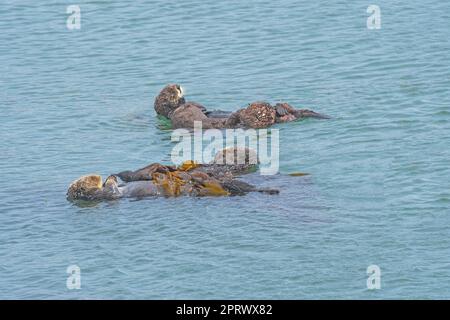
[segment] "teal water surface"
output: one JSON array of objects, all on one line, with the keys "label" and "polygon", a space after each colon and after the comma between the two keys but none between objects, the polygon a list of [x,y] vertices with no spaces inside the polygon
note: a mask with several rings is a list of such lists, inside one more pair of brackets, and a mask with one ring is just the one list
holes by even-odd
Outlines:
[{"label": "teal water surface", "polygon": [[[450,298],[450,168],[450,110],[450,2],[434,0],[383,1],[237,1],[21,1],[3,0],[0,6],[0,101],[1,112],[0,169],[0,298],[31,299],[125,299],[214,298],[333,299]],[[91,207],[77,207],[64,199],[68,184],[81,175],[93,172],[102,174],[138,168],[152,162],[170,163],[170,131],[159,129],[152,102],[160,89],[171,81],[183,84],[188,98],[210,107],[232,111],[254,100],[287,101],[296,107],[308,107],[332,116],[332,120],[295,122],[280,126],[280,173],[303,171],[311,175],[299,177],[253,175],[245,178],[257,184],[281,189],[279,197],[258,194],[229,198],[191,198],[131,200],[104,203]],[[81,6],[81,30],[66,29],[66,6],[74,4]],[[368,290],[366,268],[373,263],[381,268],[381,290]],[[66,284],[68,265],[78,265],[81,270],[81,290],[68,290]],[[369,30],[366,25],[370,3],[381,7],[381,30]]]}]

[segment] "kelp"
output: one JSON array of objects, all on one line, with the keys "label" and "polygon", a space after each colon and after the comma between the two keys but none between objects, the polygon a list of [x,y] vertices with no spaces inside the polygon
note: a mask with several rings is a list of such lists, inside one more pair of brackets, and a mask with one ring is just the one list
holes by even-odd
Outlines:
[{"label": "kelp", "polygon": [[185,194],[200,196],[228,196],[230,193],[224,189],[222,185],[215,179],[202,172],[196,172],[188,173],[199,166],[195,161],[186,161],[176,169],[179,169],[177,171],[157,172],[152,173],[152,179],[154,183],[161,191],[165,196],[176,197]]}]

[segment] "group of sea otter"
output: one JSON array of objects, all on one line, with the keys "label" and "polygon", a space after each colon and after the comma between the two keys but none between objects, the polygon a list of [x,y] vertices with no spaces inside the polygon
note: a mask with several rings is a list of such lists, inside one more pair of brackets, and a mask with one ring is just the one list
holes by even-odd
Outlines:
[{"label": "group of sea otter", "polygon": [[277,103],[274,107],[266,102],[255,102],[251,103],[245,108],[240,109],[235,112],[213,111],[209,111],[203,106],[195,102],[186,102],[184,96],[182,87],[177,84],[168,84],[158,95],[155,100],[154,108],[158,115],[163,116],[170,119],[172,123],[172,128],[194,128],[194,121],[202,121],[202,129],[218,128],[216,129],[237,128],[265,128],[277,123],[289,122],[304,118],[310,117],[322,119],[327,119],[329,117],[307,109],[295,109],[287,103]]},{"label": "group of sea otter", "polygon": [[[270,194],[278,194],[279,190],[258,188],[236,178],[241,175],[255,170],[256,165],[249,161],[254,151],[247,148],[234,147],[225,149],[217,153],[215,159],[209,164],[199,164],[192,161],[188,161],[179,166],[163,165],[158,163],[154,163],[135,171],[126,171],[111,175],[103,182],[101,176],[95,174],[83,176],[71,183],[67,192],[67,199],[71,201],[93,201],[112,200],[122,198],[140,198],[152,196],[174,197],[183,195],[196,196],[220,196],[243,195],[249,192],[262,192]],[[265,128],[277,123],[284,123],[308,117],[326,119],[330,117],[305,109],[296,109],[286,103],[277,103],[274,107],[266,102],[254,102],[245,107],[234,112],[216,111],[209,111],[198,103],[185,101],[183,91],[179,84],[170,84],[163,88],[155,100],[154,107],[157,114],[171,120],[172,128],[194,128],[194,121],[201,121],[203,129],[252,128]],[[245,160],[242,165],[237,162],[239,152],[244,152]]]}]

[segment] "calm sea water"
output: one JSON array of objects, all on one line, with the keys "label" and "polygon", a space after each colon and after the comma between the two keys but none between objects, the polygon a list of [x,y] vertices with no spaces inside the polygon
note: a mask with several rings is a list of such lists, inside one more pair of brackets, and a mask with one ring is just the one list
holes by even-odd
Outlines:
[{"label": "calm sea water", "polygon": [[[352,298],[369,299],[392,298],[450,298],[450,168],[450,110],[450,2],[434,0],[384,1],[237,1],[4,1],[0,5],[0,98],[1,116],[0,165],[0,298],[84,299],[89,298],[288,298]],[[234,110],[254,100],[287,101],[298,107],[305,106],[333,116],[333,120],[296,122],[280,126],[281,172],[303,171],[312,175],[300,177],[250,175],[248,181],[282,189],[279,196],[256,194],[231,198],[125,200],[82,208],[65,201],[67,185],[80,175],[95,172],[105,175],[121,170],[136,169],[154,161],[170,163],[170,131],[159,129],[153,108],[154,97],[163,86],[171,81],[183,84],[188,98],[212,108]],[[81,30],[66,29],[66,6],[77,3],[81,9]],[[381,30],[366,29],[366,8],[373,3],[381,7]],[[381,290],[368,290],[366,268],[373,263],[381,268]],[[67,267],[75,264],[81,268],[81,290],[66,289]]]}]

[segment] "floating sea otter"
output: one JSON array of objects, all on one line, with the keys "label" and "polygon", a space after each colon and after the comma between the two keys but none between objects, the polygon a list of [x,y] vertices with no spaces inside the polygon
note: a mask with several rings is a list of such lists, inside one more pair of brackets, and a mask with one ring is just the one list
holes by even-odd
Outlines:
[{"label": "floating sea otter", "polygon": [[[83,176],[73,182],[69,187],[67,193],[67,199],[71,201],[81,200],[90,201],[112,200],[122,198],[139,198],[155,196],[175,197],[185,195],[200,197],[201,196],[222,196],[243,195],[249,192],[262,192],[270,194],[277,194],[279,190],[269,189],[261,189],[237,179],[236,176],[252,171],[256,165],[249,162],[251,150],[245,149],[245,164],[234,163],[228,164],[221,164],[224,158],[229,158],[230,152],[234,156],[238,152],[235,147],[219,152],[211,164],[197,164],[192,161],[188,161],[179,166],[168,166],[155,163],[135,171],[126,171],[110,176],[103,182],[100,175],[89,175]],[[125,183],[119,183],[119,178]]]},{"label": "floating sea otter", "polygon": [[216,129],[233,128],[263,128],[268,127],[276,123],[283,123],[309,117],[323,119],[327,119],[329,117],[307,109],[296,109],[286,103],[278,103],[273,106],[266,102],[254,102],[250,104],[245,108],[240,109],[235,112],[215,111],[209,111],[203,106],[194,102],[186,102],[183,91],[180,85],[176,84],[170,84],[163,88],[155,100],[154,107],[157,114],[170,119],[172,123],[172,128],[194,128],[194,121],[201,121],[203,129],[218,128]]}]

